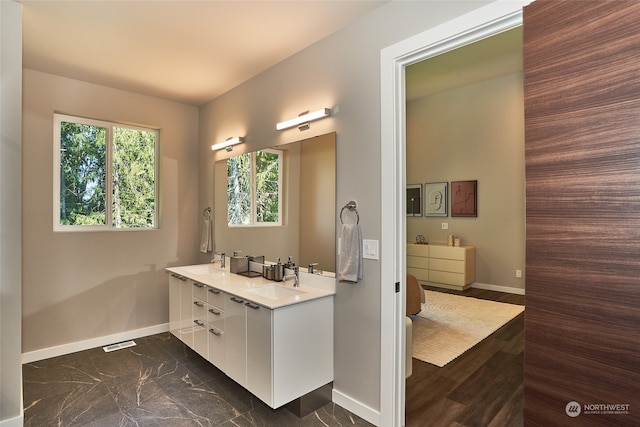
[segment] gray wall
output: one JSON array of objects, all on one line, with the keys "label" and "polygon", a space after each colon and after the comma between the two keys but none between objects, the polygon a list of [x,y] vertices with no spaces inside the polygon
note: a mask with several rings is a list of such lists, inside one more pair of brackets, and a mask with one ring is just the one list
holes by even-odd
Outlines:
[{"label": "gray wall", "polygon": [[[358,203],[364,239],[380,239],[381,227],[393,224],[381,224],[380,207],[380,49],[484,5],[489,2],[392,2],[376,10],[356,23],[312,46],[202,107],[200,117],[199,210],[213,203],[213,163],[217,156],[211,153],[210,144],[235,135],[247,135],[246,150],[250,151],[333,131],[337,131],[337,209],[353,198]],[[336,297],[335,316],[335,391],[376,411],[380,409],[380,262],[372,260],[365,260],[363,281],[355,285],[339,284]],[[300,132],[295,128],[280,132],[275,132],[275,122],[293,117],[306,110],[313,110],[324,107],[334,107],[334,116],[312,123],[310,131]]]},{"label": "gray wall", "polygon": [[[449,233],[460,237],[463,245],[476,246],[476,280],[479,284],[524,289],[524,278],[515,278],[515,269],[525,270],[524,110],[522,73],[516,73],[441,93],[407,103],[407,183],[448,182],[460,180],[478,180],[478,218],[453,218],[449,207],[449,217],[407,217],[407,242],[414,242],[417,234],[423,234],[430,243],[446,243]],[[449,222],[449,229],[444,231],[440,225],[444,222]]]},{"label": "gray wall", "polygon": [[[164,324],[168,322],[168,279],[163,269],[168,266],[195,263],[198,244],[198,227],[201,217],[197,211],[197,161],[196,157],[198,108],[25,69],[23,93],[23,297],[23,337],[22,348],[24,353]],[[53,111],[75,115],[160,128],[160,230],[97,232],[53,232],[52,176],[53,172]]]},{"label": "gray wall", "polygon": [[22,403],[22,384],[20,351],[21,331],[21,191],[21,113],[22,61],[22,5],[12,1],[0,1],[0,74],[1,78],[0,95],[0,283],[0,425],[21,425]]}]

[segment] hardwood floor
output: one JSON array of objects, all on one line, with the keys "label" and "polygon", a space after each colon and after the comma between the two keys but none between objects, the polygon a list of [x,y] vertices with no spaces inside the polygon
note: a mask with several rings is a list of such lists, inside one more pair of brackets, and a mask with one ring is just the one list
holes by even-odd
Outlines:
[{"label": "hardwood floor", "polygon": [[[413,358],[413,374],[406,382],[406,427],[420,426],[429,427],[451,426],[462,427],[514,427],[523,425],[524,313],[522,313],[466,353],[442,368],[418,360]],[[423,286],[425,289],[514,304],[524,305],[525,296],[472,288],[462,292]]]}]

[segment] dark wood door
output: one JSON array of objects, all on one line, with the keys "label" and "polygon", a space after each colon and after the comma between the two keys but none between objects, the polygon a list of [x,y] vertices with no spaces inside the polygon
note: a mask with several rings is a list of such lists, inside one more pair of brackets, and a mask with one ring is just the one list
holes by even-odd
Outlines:
[{"label": "dark wood door", "polygon": [[640,1],[579,1],[539,0],[524,8],[525,141],[526,169],[526,233],[525,424],[529,426],[640,426]]}]

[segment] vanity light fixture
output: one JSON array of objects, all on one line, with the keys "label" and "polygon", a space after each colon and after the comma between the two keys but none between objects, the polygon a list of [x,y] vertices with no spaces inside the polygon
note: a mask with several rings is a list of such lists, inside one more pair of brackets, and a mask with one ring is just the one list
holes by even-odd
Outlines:
[{"label": "vanity light fixture", "polygon": [[211,150],[214,151],[219,150],[224,148],[227,151],[231,151],[233,145],[239,144],[244,142],[244,138],[242,137],[232,137],[234,138],[229,138],[226,140],[222,142],[215,144],[211,145]]},{"label": "vanity light fixture", "polygon": [[330,116],[332,110],[328,108],[324,108],[319,110],[311,112],[305,112],[295,118],[284,121],[276,124],[276,130],[282,130],[293,127],[298,126],[300,130],[305,130],[309,128],[309,123],[312,121],[324,118]]}]

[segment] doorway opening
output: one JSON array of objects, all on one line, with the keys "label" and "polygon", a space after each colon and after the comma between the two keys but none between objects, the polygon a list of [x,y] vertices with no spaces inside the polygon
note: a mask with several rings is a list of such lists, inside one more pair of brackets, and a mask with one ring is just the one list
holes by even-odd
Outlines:
[{"label": "doorway opening", "polygon": [[[393,164],[391,168],[387,162],[381,169],[381,194],[382,198],[381,223],[389,225],[382,228],[381,240],[387,242],[381,249],[381,283],[404,283],[406,275],[406,218],[404,210],[406,203],[406,119],[405,68],[423,60],[522,25],[521,7],[529,2],[495,2],[476,11],[385,49],[381,53],[381,108],[382,120],[381,156]],[[406,297],[404,286],[399,287],[394,299],[382,298],[381,315],[381,392],[380,425],[399,426],[404,425],[405,401],[405,301]]]}]

